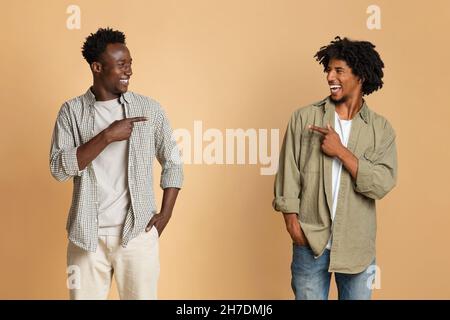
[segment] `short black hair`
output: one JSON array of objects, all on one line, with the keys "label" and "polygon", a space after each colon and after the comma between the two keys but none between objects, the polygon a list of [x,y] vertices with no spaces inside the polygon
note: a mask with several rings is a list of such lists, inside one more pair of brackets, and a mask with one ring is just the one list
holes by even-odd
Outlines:
[{"label": "short black hair", "polygon": [[86,39],[83,45],[82,50],[82,54],[86,61],[90,64],[94,62],[99,60],[100,55],[105,51],[108,44],[115,43],[120,43],[125,44],[125,34],[120,31],[112,29],[108,27],[106,28],[99,28],[95,33],[91,33]]},{"label": "short black hair", "polygon": [[382,79],[384,74],[383,72],[384,64],[375,48],[375,45],[367,41],[354,41],[347,38],[342,39],[338,36],[328,45],[320,48],[320,50],[314,56],[319,63],[323,65],[325,72],[328,66],[329,61],[333,59],[344,60],[352,70],[353,74],[357,76],[363,80],[362,90],[363,95],[367,95],[383,87]]}]

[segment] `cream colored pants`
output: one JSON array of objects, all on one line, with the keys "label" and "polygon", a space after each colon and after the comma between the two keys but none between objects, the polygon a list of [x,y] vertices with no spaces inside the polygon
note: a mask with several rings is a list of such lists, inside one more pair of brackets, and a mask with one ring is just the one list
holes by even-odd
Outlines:
[{"label": "cream colored pants", "polygon": [[118,290],[121,299],[148,300],[154,300],[157,296],[157,284],[160,270],[159,261],[159,234],[153,226],[149,232],[143,232],[129,242],[126,248],[120,246],[120,236],[99,236],[97,251],[94,253],[86,251],[69,242],[67,253],[68,279],[67,283],[71,300],[88,300],[107,299],[111,284],[112,276],[114,275]]}]

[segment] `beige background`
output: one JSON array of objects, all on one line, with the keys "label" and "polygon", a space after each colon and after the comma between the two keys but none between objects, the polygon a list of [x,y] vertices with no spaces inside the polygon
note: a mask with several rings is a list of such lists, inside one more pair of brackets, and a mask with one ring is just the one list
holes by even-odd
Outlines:
[{"label": "beige background", "polygon": [[[449,252],[450,198],[448,188],[450,175],[448,82],[450,1],[348,1],[205,0],[179,1],[41,1],[2,1],[2,50],[0,152],[1,161],[0,299],[66,299],[65,274],[66,235],[64,230],[73,183],[58,183],[50,176],[48,161],[51,134],[57,112],[64,101],[85,92],[91,83],[90,70],[79,52],[84,38],[101,26],[111,26],[125,32],[134,61],[134,75],[129,89],[156,98],[167,110],[174,128],[193,128],[193,120],[202,120],[205,128],[279,128],[282,135],[290,115],[297,108],[323,98],[328,94],[325,76],[313,57],[318,48],[338,35],[375,42],[385,64],[385,87],[367,98],[370,107],[390,120],[398,134],[399,168],[398,186],[378,204],[378,262],[381,269],[381,289],[374,291],[374,299],[450,299]],[[186,165],[184,186],[171,221],[161,239],[161,272],[159,298],[167,299],[292,299],[290,276],[291,245],[281,217],[271,209],[273,176],[260,176],[260,165]],[[382,29],[370,31],[366,28],[367,8],[371,3],[381,6]],[[81,7],[81,30],[68,30],[66,7],[75,3]],[[114,290],[110,297],[118,298]],[[332,297],[337,296],[333,285]]]}]

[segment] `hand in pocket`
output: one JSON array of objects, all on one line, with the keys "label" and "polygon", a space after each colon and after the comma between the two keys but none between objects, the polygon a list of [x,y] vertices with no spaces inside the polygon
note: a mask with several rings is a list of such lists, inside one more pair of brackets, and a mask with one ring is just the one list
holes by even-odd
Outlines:
[{"label": "hand in pocket", "polygon": [[307,246],[309,245],[307,240],[302,230],[299,222],[298,221],[297,214],[295,213],[285,213],[283,214],[285,221],[287,230],[290,235],[292,240],[296,245],[303,246]]}]

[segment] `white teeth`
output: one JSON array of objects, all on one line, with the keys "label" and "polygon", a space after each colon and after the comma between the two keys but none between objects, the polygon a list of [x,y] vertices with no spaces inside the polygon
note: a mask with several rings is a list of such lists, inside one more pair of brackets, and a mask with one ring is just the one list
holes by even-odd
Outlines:
[{"label": "white teeth", "polygon": [[130,81],[127,79],[121,79],[120,82],[128,84],[127,83]]},{"label": "white teeth", "polygon": [[342,87],[339,85],[330,85],[330,89],[339,89]]}]

